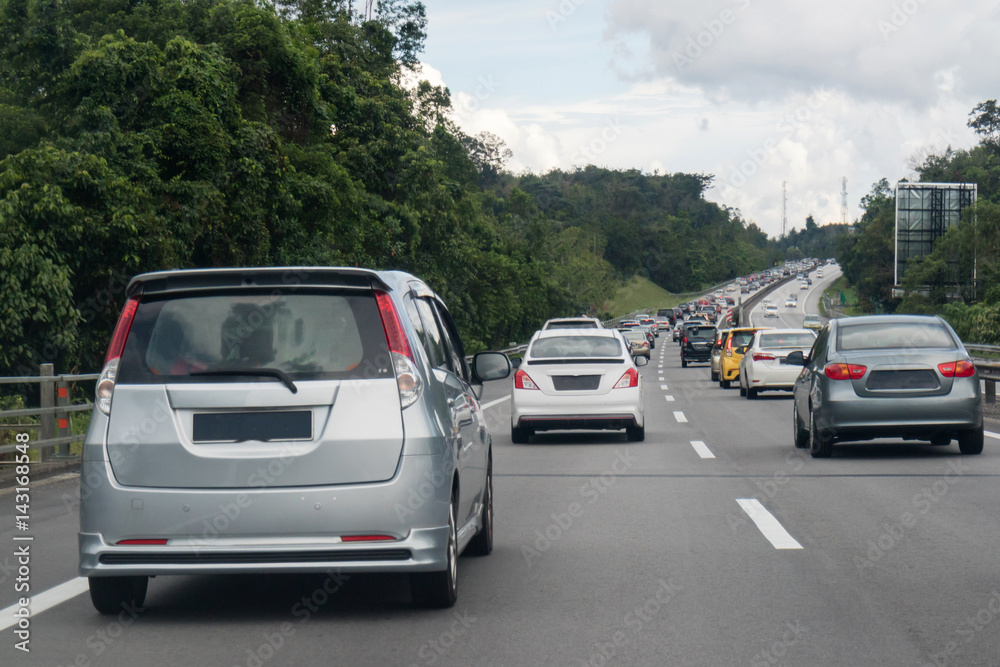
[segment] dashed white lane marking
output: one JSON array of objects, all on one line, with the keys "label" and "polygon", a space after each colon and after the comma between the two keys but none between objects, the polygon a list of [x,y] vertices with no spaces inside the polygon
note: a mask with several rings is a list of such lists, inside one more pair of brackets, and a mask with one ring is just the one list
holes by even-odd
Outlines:
[{"label": "dashed white lane marking", "polygon": [[678,423],[687,423],[688,421],[686,417],[682,411],[674,411],[673,414],[675,418]]},{"label": "dashed white lane marking", "polygon": [[[29,608],[31,618],[45,611],[87,591],[89,587],[88,579],[84,577],[77,577],[38,594],[31,596]],[[0,610],[0,632],[18,623],[19,619],[14,618],[14,613],[20,606],[16,604]]]},{"label": "dashed white lane marking", "polygon": [[717,457],[711,452],[703,441],[699,441],[690,441],[690,443],[699,456],[704,459],[713,459]]},{"label": "dashed white lane marking", "polygon": [[668,402],[674,402],[675,398],[671,395],[666,395],[664,399]]},{"label": "dashed white lane marking", "polygon": [[665,384],[661,384],[660,386],[661,390],[665,390],[664,391],[668,389],[668,386]]},{"label": "dashed white lane marking", "polygon": [[736,499],[737,502],[755,524],[761,532],[772,544],[777,549],[802,549],[801,545],[791,536],[771,513],[755,498]]},{"label": "dashed white lane marking", "polygon": [[510,399],[511,395],[508,395],[490,402],[486,404],[482,405],[482,409],[487,409],[493,406],[501,403]]}]

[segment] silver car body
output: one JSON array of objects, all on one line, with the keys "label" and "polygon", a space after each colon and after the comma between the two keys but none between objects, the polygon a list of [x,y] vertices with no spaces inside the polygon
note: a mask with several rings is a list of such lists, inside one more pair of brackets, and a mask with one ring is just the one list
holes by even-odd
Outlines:
[{"label": "silver car body", "polygon": [[788,366],[785,361],[788,353],[795,351],[808,352],[816,338],[815,332],[805,329],[766,329],[756,333],[747,351],[740,360],[739,378],[741,394],[753,399],[760,390],[791,390],[802,368],[798,366]]},{"label": "silver car body", "polygon": [[[409,274],[349,268],[293,268],[172,271],[141,275],[131,281],[126,295],[138,305],[128,323],[120,358],[108,361],[99,387],[99,399],[82,450],[79,574],[93,578],[139,575],[320,572],[439,572],[449,566],[449,513],[454,491],[459,553],[482,530],[492,441],[455,325],[439,297],[421,281]],[[264,351],[286,375],[246,372],[198,376],[199,363],[180,367],[181,343],[195,356],[235,358]],[[287,350],[288,358],[276,359],[276,350]]]},{"label": "silver car body", "polygon": [[[831,320],[820,332],[794,387],[794,418],[797,442],[804,442],[807,433],[813,455],[828,456],[831,443],[838,441],[855,441],[886,437],[925,440],[945,444],[958,437],[962,453],[978,453],[982,450],[983,416],[979,378],[964,346],[950,326],[939,317],[899,315],[882,315]],[[956,374],[947,370],[959,363],[967,373]],[[830,376],[845,373],[849,375],[843,379],[834,379]]]},{"label": "silver car body", "polygon": [[[620,336],[612,330],[551,330],[538,332],[534,335],[515,377],[512,399],[511,429],[526,429],[531,432],[553,430],[644,428],[643,383],[635,365]],[[623,382],[627,376],[634,379],[630,382]]]}]

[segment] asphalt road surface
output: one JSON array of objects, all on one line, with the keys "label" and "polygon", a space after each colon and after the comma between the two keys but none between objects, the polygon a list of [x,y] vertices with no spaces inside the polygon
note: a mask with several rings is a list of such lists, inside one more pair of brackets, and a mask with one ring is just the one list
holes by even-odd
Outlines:
[{"label": "asphalt road surface", "polygon": [[[623,433],[565,433],[537,435],[529,445],[512,445],[509,434],[509,382],[492,383],[483,399],[494,432],[496,543],[491,557],[459,559],[459,603],[450,611],[413,609],[403,576],[325,576],[160,577],[151,581],[145,609],[108,619],[96,613],[76,576],[77,479],[71,477],[32,490],[32,591],[53,590],[47,605],[31,619],[31,653],[18,651],[8,611],[0,619],[0,665],[198,665],[262,667],[266,665],[843,665],[847,666],[996,665],[1000,659],[1000,440],[990,435],[982,456],[960,457],[956,443],[946,447],[888,441],[835,447],[832,459],[816,460],[792,446],[790,394],[766,393],[752,403],[710,381],[708,364],[680,368],[678,346],[661,335],[651,363],[641,369],[646,394],[646,441],[629,444]],[[0,608],[15,604],[14,496],[0,496]]]}]

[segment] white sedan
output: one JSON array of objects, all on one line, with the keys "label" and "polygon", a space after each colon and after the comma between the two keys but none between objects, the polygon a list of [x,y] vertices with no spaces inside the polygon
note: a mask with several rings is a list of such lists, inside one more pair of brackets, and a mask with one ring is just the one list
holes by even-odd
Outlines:
[{"label": "white sedan", "polygon": [[524,445],[535,432],[550,430],[626,430],[629,441],[644,441],[643,385],[635,363],[615,330],[550,330],[537,332],[531,340],[523,361],[514,375],[512,396],[511,435],[513,443]]},{"label": "white sedan", "polygon": [[798,350],[807,353],[811,348],[816,337],[815,332],[805,329],[770,329],[757,332],[741,360],[739,371],[740,395],[753,400],[761,390],[783,390],[790,391],[802,370],[801,366],[787,365],[785,359],[789,353]]},{"label": "white sedan", "polygon": [[791,297],[791,296],[785,300],[785,307],[788,308],[796,308],[798,304],[797,305],[797,300]]},{"label": "white sedan", "polygon": [[764,317],[778,317],[778,308],[776,305],[768,303],[764,308]]}]

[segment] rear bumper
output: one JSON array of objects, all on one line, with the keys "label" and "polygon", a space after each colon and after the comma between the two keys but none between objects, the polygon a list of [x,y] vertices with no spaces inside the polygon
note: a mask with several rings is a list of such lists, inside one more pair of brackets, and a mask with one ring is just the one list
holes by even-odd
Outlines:
[{"label": "rear bumper", "polygon": [[908,439],[927,439],[937,434],[955,433],[980,428],[983,423],[981,398],[978,391],[963,390],[957,383],[951,394],[944,396],[900,398],[882,398],[858,397],[848,383],[843,392],[822,401],[816,413],[816,422],[819,430],[833,435],[839,440],[864,440],[872,438],[893,437]]},{"label": "rear bumper", "polygon": [[584,415],[541,415],[522,417],[517,421],[516,426],[529,428],[535,431],[558,430],[620,430],[629,427],[643,425],[641,415],[620,413],[620,414]]},{"label": "rear bumper", "polygon": [[[178,489],[127,487],[117,484],[106,461],[84,461],[81,476],[79,568],[80,576],[326,572],[332,569],[353,572],[439,571],[445,568],[451,476],[440,472],[440,456],[403,456],[394,479],[376,484],[294,487],[258,487],[235,489]],[[341,535],[389,535],[395,540],[343,543]],[[118,545],[128,539],[167,539],[167,545]]]}]

